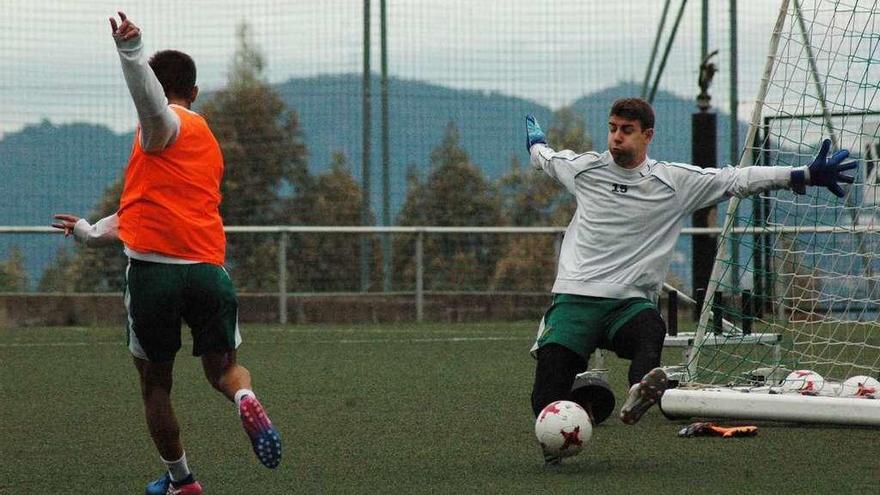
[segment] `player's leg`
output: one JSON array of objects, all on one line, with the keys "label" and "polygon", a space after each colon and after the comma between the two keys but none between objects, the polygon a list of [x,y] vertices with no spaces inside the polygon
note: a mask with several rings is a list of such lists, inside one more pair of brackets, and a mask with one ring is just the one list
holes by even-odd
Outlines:
[{"label": "player's leg", "polygon": [[629,385],[637,384],[649,371],[660,366],[664,341],[666,333],[666,326],[658,310],[651,308],[641,310],[631,318],[621,325],[615,334],[612,342],[614,350],[619,357],[631,360],[628,375]]},{"label": "player's leg", "polygon": [[659,400],[666,388],[667,380],[666,374],[660,366],[662,352],[666,329],[660,313],[654,308],[642,310],[622,324],[613,337],[613,348],[619,356],[631,360],[628,377],[631,386],[620,414],[621,421],[628,424],[635,424],[649,408]]},{"label": "player's leg", "polygon": [[[554,303],[544,316],[533,350],[537,361],[534,384],[531,399],[533,412],[537,417],[545,407],[556,400],[572,400],[571,390],[577,374],[586,369],[589,356],[597,349],[603,332],[598,320],[602,313],[601,305],[597,306],[595,298],[561,294],[554,296]],[[544,452],[545,465],[556,465],[562,459],[553,454]],[[589,404],[581,404],[586,410],[592,419],[592,409]]]},{"label": "player's leg", "polygon": [[171,392],[173,381],[173,362],[154,363],[134,357],[135,366],[138,371],[148,430],[167,470],[163,475],[149,484],[146,489],[146,495],[166,494],[171,484],[178,494],[197,495],[202,493],[202,488],[189,469],[180,436],[180,429],[171,401]]},{"label": "player's leg", "polygon": [[182,494],[195,495],[202,493],[202,489],[190,471],[180,436],[180,429],[171,401],[174,358],[180,346],[181,317],[180,312],[180,267],[132,260],[126,272],[125,303],[128,315],[128,343],[139,378],[141,393],[148,430],[166,468],[165,472],[156,480],[147,485],[146,495],[165,494],[171,485]]},{"label": "player's leg", "polygon": [[585,370],[588,362],[582,356],[562,345],[550,342],[537,350],[537,362],[533,387],[531,397],[533,412],[536,417],[547,405],[558,400],[570,400],[572,386],[577,374]]},{"label": "player's leg", "polygon": [[237,348],[241,341],[237,320],[238,304],[234,287],[227,273],[222,267],[206,264],[190,265],[185,294],[184,318],[192,330],[194,345],[193,354],[201,357],[205,377],[213,387],[235,403],[243,426],[251,441],[254,452],[262,464],[271,468],[277,467],[281,459],[281,443],[280,436],[252,389],[251,376],[249,370],[237,362]]},{"label": "player's leg", "polygon": [[[533,411],[536,417],[545,406],[557,400],[571,400],[571,387],[578,373],[583,372],[587,367],[589,356],[597,349],[603,334],[600,321],[605,309],[599,301],[595,298],[563,294],[554,295],[554,302],[544,316],[534,348],[537,363],[532,395],[532,405]],[[587,411],[593,417],[589,404],[581,404]]]}]

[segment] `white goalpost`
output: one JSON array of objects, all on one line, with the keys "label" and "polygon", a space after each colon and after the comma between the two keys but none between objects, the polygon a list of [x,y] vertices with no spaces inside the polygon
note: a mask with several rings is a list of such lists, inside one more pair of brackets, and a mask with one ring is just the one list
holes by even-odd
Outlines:
[{"label": "white goalpost", "polygon": [[[764,75],[751,118],[745,149],[739,166],[805,165],[811,161],[822,139],[831,138],[833,150],[847,148],[860,163],[856,180],[841,200],[823,188],[811,188],[801,197],[787,191],[773,191],[742,200],[730,200],[715,262],[691,350],[681,371],[681,387],[667,391],[660,404],[665,414],[672,418],[707,417],[812,422],[880,426],[880,386],[875,392],[862,387],[856,398],[842,383],[849,378],[873,384],[880,374],[880,198],[878,194],[878,149],[880,130],[880,6],[876,1],[842,0],[784,0],[771,38]],[[793,370],[810,370],[815,387],[807,391],[790,386],[784,379]],[[734,324],[712,325],[717,317]],[[754,335],[777,336],[764,341]]]}]

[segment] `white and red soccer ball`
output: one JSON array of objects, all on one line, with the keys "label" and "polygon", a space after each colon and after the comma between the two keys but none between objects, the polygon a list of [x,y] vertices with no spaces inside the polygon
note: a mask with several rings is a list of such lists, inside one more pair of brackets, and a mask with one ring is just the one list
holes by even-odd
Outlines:
[{"label": "white and red soccer ball", "polygon": [[592,425],[588,414],[579,404],[569,401],[556,401],[546,406],[537,417],[535,424],[535,434],[545,453],[560,457],[570,457],[578,454],[590,439],[592,434]]},{"label": "white and red soccer ball", "polygon": [[795,370],[790,373],[781,384],[783,393],[798,393],[804,395],[819,395],[825,384],[824,378],[819,374],[811,370]]},{"label": "white and red soccer ball", "polygon": [[856,397],[875,398],[880,399],[880,381],[872,377],[860,375],[851,377],[844,381],[839,392],[839,397]]}]

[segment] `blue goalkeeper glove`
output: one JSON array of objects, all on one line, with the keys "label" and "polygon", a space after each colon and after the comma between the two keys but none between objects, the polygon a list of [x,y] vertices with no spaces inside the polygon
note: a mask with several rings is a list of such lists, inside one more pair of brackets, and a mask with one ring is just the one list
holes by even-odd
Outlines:
[{"label": "blue goalkeeper glove", "polygon": [[547,143],[545,134],[536,121],[534,116],[530,114],[526,115],[526,134],[527,151],[529,151],[533,145],[538,143],[545,144]]},{"label": "blue goalkeeper glove", "polygon": [[819,153],[809,166],[795,169],[791,174],[791,189],[798,194],[805,194],[805,185],[822,186],[827,188],[838,197],[845,197],[845,192],[838,183],[845,183],[852,184],[855,178],[840,173],[857,168],[857,161],[841,164],[849,155],[849,151],[844,149],[836,152],[829,158],[828,154],[831,144],[830,139],[825,139],[822,143]]}]

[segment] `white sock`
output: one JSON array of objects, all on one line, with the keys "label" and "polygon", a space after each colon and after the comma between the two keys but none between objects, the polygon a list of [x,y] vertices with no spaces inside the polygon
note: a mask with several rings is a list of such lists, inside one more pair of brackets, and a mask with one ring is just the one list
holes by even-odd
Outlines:
[{"label": "white sock", "polygon": [[185,451],[179,460],[173,461],[169,461],[162,458],[162,460],[166,465],[172,481],[180,481],[191,475],[191,472],[188,466],[185,453]]},{"label": "white sock", "polygon": [[235,394],[234,398],[236,406],[240,408],[240,400],[246,396],[250,396],[255,397],[253,390],[243,388],[238,390]]}]

